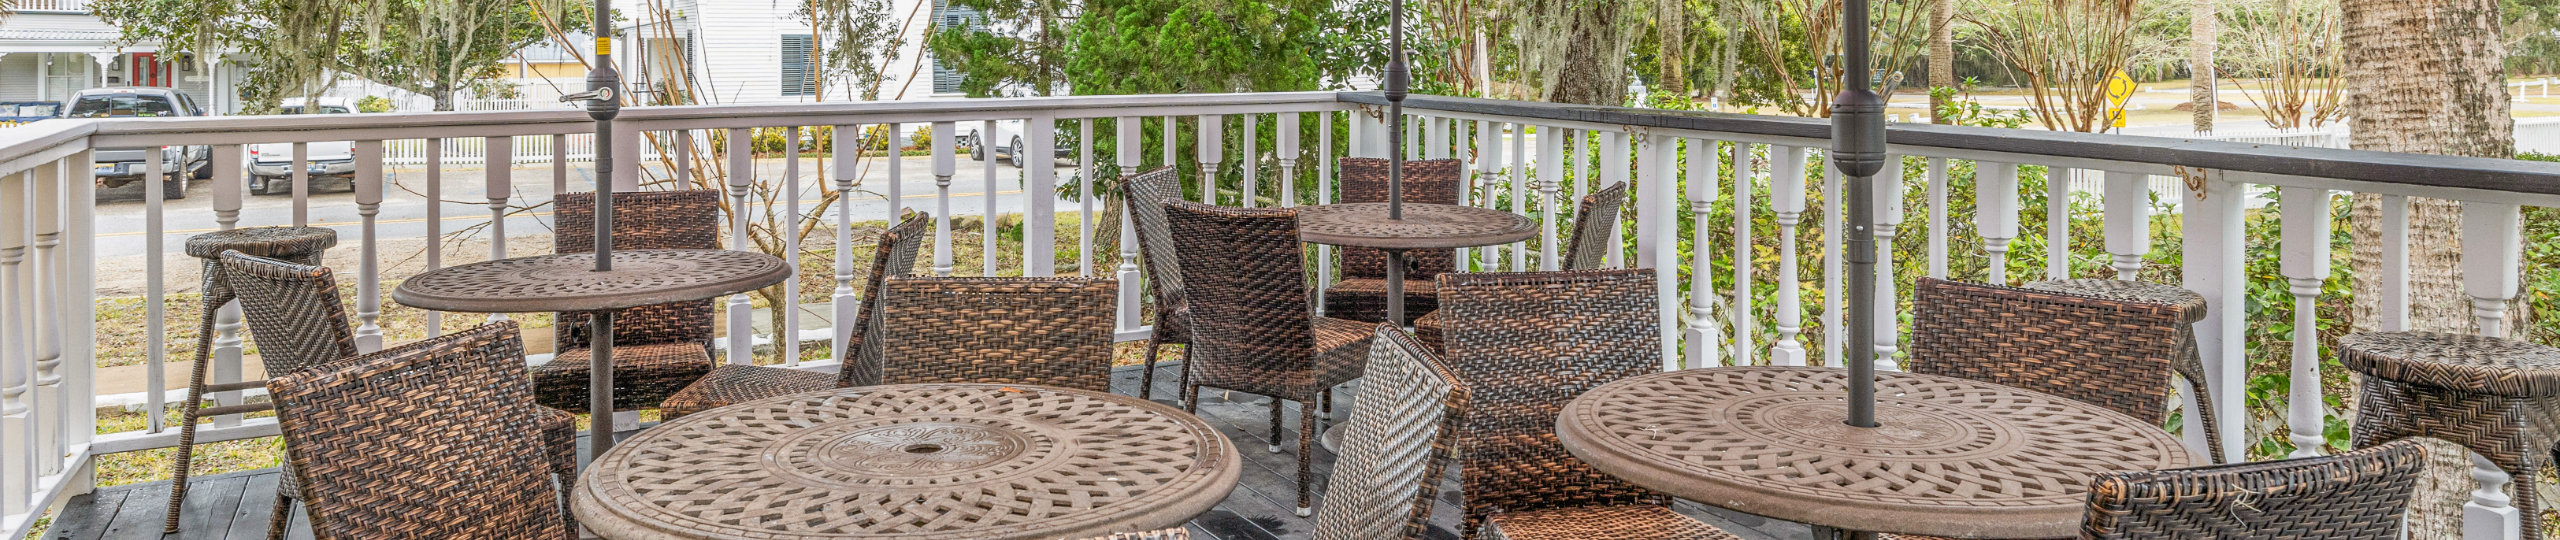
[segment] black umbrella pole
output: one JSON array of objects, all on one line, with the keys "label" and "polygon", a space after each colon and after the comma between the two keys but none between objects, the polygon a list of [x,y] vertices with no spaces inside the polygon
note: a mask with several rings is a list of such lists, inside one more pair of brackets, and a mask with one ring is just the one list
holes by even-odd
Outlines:
[{"label": "black umbrella pole", "polygon": [[613,64],[611,50],[612,21],[610,0],[596,0],[594,6],[594,62],[587,79],[589,97],[586,104],[588,115],[596,121],[595,150],[596,205],[594,210],[596,271],[611,271],[613,241],[613,193],[612,176],[614,172],[613,122],[619,111],[618,73]]},{"label": "black umbrella pole", "polygon": [[1869,44],[1869,2],[1865,0],[1844,1],[1845,89],[1834,100],[1832,112],[1832,159],[1843,175],[1850,179],[1847,187],[1848,221],[1844,259],[1850,285],[1843,301],[1847,303],[1848,350],[1845,356],[1850,371],[1848,425],[1876,428],[1874,374],[1876,252],[1872,229],[1875,211],[1872,187],[1878,174],[1888,163],[1883,115],[1886,102],[1871,88]]},{"label": "black umbrella pole", "polygon": [[1389,191],[1388,196],[1390,220],[1401,220],[1401,183],[1405,138],[1404,120],[1401,105],[1408,93],[1410,76],[1403,44],[1403,16],[1404,4],[1402,0],[1394,0],[1391,6],[1390,60],[1385,70],[1386,83],[1385,96],[1390,103],[1388,115],[1391,126]]}]

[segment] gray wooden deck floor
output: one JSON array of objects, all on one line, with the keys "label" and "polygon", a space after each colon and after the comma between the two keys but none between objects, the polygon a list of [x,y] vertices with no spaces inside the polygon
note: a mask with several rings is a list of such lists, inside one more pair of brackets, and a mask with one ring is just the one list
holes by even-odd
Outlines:
[{"label": "gray wooden deck floor", "polygon": [[[1230,402],[1215,390],[1203,390],[1199,414],[1242,448],[1245,467],[1239,487],[1220,505],[1188,524],[1195,536],[1214,539],[1307,539],[1312,529],[1312,519],[1293,515],[1295,456],[1265,452],[1268,405],[1257,396],[1235,394]],[[191,490],[180,533],[169,538],[204,539],[261,539],[267,536],[278,476],[272,469],[199,477]],[[103,489],[68,501],[45,538],[68,540],[113,540],[159,538],[169,485],[164,481]],[[1683,501],[1676,509],[1752,540],[1810,539],[1810,533],[1804,526],[1709,508]],[[1455,538],[1459,496],[1453,468],[1434,514],[1430,539]],[[1177,365],[1160,365],[1153,400],[1178,404]],[[1319,506],[1334,456],[1319,445],[1314,466]],[[1134,396],[1140,373],[1136,368],[1121,368],[1115,375],[1115,390]],[[1289,417],[1281,444],[1294,453],[1297,406],[1285,408]],[[307,539],[312,535],[297,510],[290,525],[288,538]],[[1347,418],[1354,390],[1350,386],[1339,391],[1335,415]]]}]

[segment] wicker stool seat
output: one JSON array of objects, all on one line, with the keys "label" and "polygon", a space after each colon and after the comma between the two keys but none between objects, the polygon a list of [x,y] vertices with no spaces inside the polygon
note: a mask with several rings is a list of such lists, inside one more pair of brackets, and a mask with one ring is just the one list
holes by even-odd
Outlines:
[{"label": "wicker stool seat", "polygon": [[[613,352],[614,409],[618,411],[640,410],[658,406],[661,401],[713,371],[713,364],[707,349],[697,342],[616,345]],[[536,384],[535,397],[541,406],[572,411],[583,410],[588,406],[592,348],[578,348],[561,351],[547,363],[531,367],[530,372]]]},{"label": "wicker stool seat", "polygon": [[[207,384],[217,310],[238,299],[237,291],[229,284],[228,274],[221,264],[221,253],[232,251],[307,265],[317,265],[327,249],[338,241],[332,229],[308,227],[253,227],[194,235],[185,242],[184,253],[201,260],[202,306],[195,353],[189,380],[190,398],[181,409],[181,439],[174,468],[171,505],[163,532],[177,533],[179,509],[184,500],[197,424],[202,418],[271,409],[265,404],[252,404],[202,409],[202,400],[208,393],[264,388],[265,380]],[[269,369],[270,375],[282,375],[277,370]]]},{"label": "wicker stool seat", "polygon": [[774,367],[723,364],[711,370],[690,386],[672,395],[659,405],[662,418],[670,420],[731,404],[784,395],[837,388],[837,375],[820,372]]},{"label": "wicker stool seat", "polygon": [[1575,540],[1741,540],[1737,536],[1676,512],[1665,506],[1647,505],[1585,507],[1499,513],[1491,515],[1482,538],[1498,540],[1566,539]]},{"label": "wicker stool seat", "polygon": [[[2179,311],[2183,324],[2179,327],[2180,355],[2172,365],[2173,372],[2188,382],[2188,390],[2197,396],[2201,411],[2200,420],[2209,441],[2220,441],[2219,421],[2212,393],[2205,383],[2205,372],[2193,326],[2206,316],[2206,300],[2195,292],[2175,286],[2116,279],[2071,279],[2033,282],[2023,285],[2024,289],[2058,292],[2124,301],[2144,302],[2175,306]],[[2208,445],[2213,463],[2227,462],[2219,442]]]},{"label": "wicker stool seat", "polygon": [[2339,339],[2340,361],[2345,367],[2362,375],[2357,416],[2351,432],[2353,447],[2362,449],[2409,437],[2432,437],[2450,441],[2481,455],[2510,474],[2516,482],[2513,501],[2521,516],[2525,538],[2540,538],[2535,484],[2540,468],[2548,464],[2560,433],[2560,349],[2522,342],[2465,334],[2421,332],[2358,333]]}]

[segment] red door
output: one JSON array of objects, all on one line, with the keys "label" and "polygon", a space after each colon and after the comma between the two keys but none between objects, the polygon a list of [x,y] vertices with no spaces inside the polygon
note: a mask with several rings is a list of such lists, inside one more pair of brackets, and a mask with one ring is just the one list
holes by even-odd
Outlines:
[{"label": "red door", "polygon": [[165,65],[158,61],[155,53],[133,53],[127,64],[129,85],[134,86],[165,87],[171,85]]}]

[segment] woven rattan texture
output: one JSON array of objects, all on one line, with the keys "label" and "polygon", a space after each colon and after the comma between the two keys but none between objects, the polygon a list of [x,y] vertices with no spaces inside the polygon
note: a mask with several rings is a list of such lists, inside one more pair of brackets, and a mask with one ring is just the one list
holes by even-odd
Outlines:
[{"label": "woven rattan texture", "polygon": [[1465,515],[1461,531],[1471,537],[1486,516],[1497,513],[1581,507],[1668,504],[1669,498],[1604,474],[1568,454],[1554,435],[1556,413],[1583,391],[1619,379],[1660,370],[1655,276],[1650,270],[1447,274],[1440,278],[1448,343],[1448,363],[1471,392],[1471,406],[1458,438]]},{"label": "woven rattan texture", "polygon": [[1240,209],[1171,201],[1165,205],[1191,310],[1193,338],[1186,368],[1192,379],[1183,386],[1185,408],[1196,409],[1198,387],[1207,386],[1273,396],[1270,442],[1281,440],[1281,400],[1298,401],[1302,409],[1298,458],[1298,509],[1312,510],[1312,461],[1319,399],[1331,388],[1360,377],[1373,328],[1366,324],[1312,315],[1294,209]]},{"label": "woven rattan texture", "polygon": [[1404,331],[1382,323],[1375,332],[1361,390],[1337,455],[1326,499],[1319,510],[1313,536],[1317,540],[1378,540],[1423,538],[1441,481],[1443,464],[1452,454],[1468,402],[1467,391],[1437,358]]},{"label": "woven rattan texture", "polygon": [[[1563,270],[1594,270],[1602,268],[1607,250],[1615,245],[1613,232],[1626,196],[1626,184],[1618,183],[1585,196],[1578,201],[1574,227],[1574,236],[1569,239],[1562,266]],[[1413,322],[1416,337],[1433,351],[1445,351],[1443,326],[1437,311],[1417,317]],[[1416,312],[1415,308],[1409,305],[1407,313]]]},{"label": "woven rattan texture", "polygon": [[904,277],[887,280],[882,322],[884,382],[890,384],[958,382],[1044,385],[1109,393],[1117,281],[1109,278],[958,278]]},{"label": "woven rattan texture", "polygon": [[2424,460],[2424,448],[2413,441],[2402,441],[2334,456],[2184,469],[2103,474],[2094,480],[2082,529],[2084,539],[2121,540],[2168,538],[2394,540],[2402,538],[2402,521]]},{"label": "woven rattan texture", "polygon": [[2524,342],[2467,334],[2420,332],[2355,333],[2340,340],[2341,363],[2357,372],[2399,382],[2471,392],[2523,398],[2560,397],[2560,349]]},{"label": "woven rattan texture", "polygon": [[298,261],[312,260],[336,244],[337,239],[334,231],[328,228],[275,226],[243,228],[199,234],[191,237],[185,242],[184,251],[189,256],[212,262],[224,251],[237,251],[254,256]]},{"label": "woven rattan texture", "polygon": [[[1404,161],[1403,203],[1458,205],[1464,177],[1464,162],[1454,159]],[[1338,161],[1341,172],[1338,195],[1340,203],[1388,203],[1390,160],[1374,158],[1343,158]],[[1385,278],[1385,252],[1364,248],[1345,248],[1340,251],[1342,259],[1341,276],[1344,280]],[[1441,273],[1455,271],[1454,249],[1408,251],[1408,279],[1427,281]]]},{"label": "woven rattan texture", "polygon": [[2353,447],[2364,448],[2419,435],[2448,440],[2477,453],[2511,474],[2518,484],[2513,501],[2521,516],[2526,538],[2540,538],[2537,492],[2539,469],[2549,465],[2556,438],[2560,440],[2560,397],[2547,393],[2552,378],[2560,376],[2560,352],[2539,345],[2464,334],[2416,332],[2354,333],[2339,340],[2341,364],[2359,374],[2358,413],[2351,431]]},{"label": "woven rattan texture", "polygon": [[[617,344],[613,350],[613,408],[618,411],[640,410],[657,406],[671,395],[692,384],[712,370],[714,364],[704,347],[692,342]],[[586,411],[590,407],[589,398],[592,349],[580,348],[559,352],[550,361],[530,368],[535,385],[537,402],[543,406],[570,411]]]},{"label": "woven rattan texture", "polygon": [[930,237],[933,221],[929,214],[910,211],[902,221],[883,235],[875,252],[872,269],[863,288],[862,309],[857,316],[857,328],[852,349],[846,353],[854,358],[853,365],[858,369],[840,369],[836,381],[837,387],[880,385],[883,359],[877,339],[880,335],[880,318],[886,281],[891,278],[915,275],[916,263],[923,245]]},{"label": "woven rattan texture", "polygon": [[849,351],[839,351],[839,358],[852,357],[853,361],[832,376],[797,369],[722,364],[659,404],[662,418],[670,420],[692,413],[741,402],[831,388],[878,384],[880,380],[879,342],[869,337],[876,334],[883,286],[888,277],[913,275],[918,255],[933,222],[928,214],[908,210],[901,221],[884,232],[876,243],[869,272],[865,279]]},{"label": "woven rattan texture", "polygon": [[671,396],[659,406],[662,418],[669,420],[732,404],[784,395],[837,388],[837,376],[819,372],[775,367],[722,364],[703,376],[693,384]]},{"label": "woven rattan texture", "polygon": [[1492,540],[1740,540],[1740,537],[1676,512],[1666,506],[1646,505],[1584,507],[1494,514],[1490,519],[1486,532],[1478,537]]},{"label": "woven rattan texture", "polygon": [[2170,369],[2183,352],[2181,338],[2188,329],[2180,306],[1922,278],[1917,286],[1909,362],[1911,372],[1968,378],[2058,395],[2101,405],[2155,425],[2164,422],[2171,389]]},{"label": "woven rattan texture", "polygon": [[[1158,349],[1161,345],[1190,343],[1189,309],[1181,286],[1179,262],[1163,206],[1164,201],[1181,199],[1182,192],[1177,168],[1166,166],[1144,172],[1123,183],[1124,200],[1128,201],[1130,218],[1140,245],[1146,283],[1154,299],[1154,322],[1146,349],[1139,391],[1142,398],[1151,398]],[[1188,359],[1189,348],[1183,352]]]},{"label": "woven rattan texture", "polygon": [[934,384],[877,386],[824,391],[753,401],[662,424],[614,447],[587,475],[577,499],[580,516],[607,537],[655,536],[745,538],[897,537],[915,540],[1068,538],[1175,526],[1227,496],[1241,465],[1228,440],[1194,416],[1134,397],[1033,386]]},{"label": "woven rattan texture", "polygon": [[1190,540],[1191,536],[1186,528],[1177,527],[1153,531],[1130,533],[1116,533],[1106,536],[1099,536],[1087,538],[1082,540]]},{"label": "woven rattan texture", "polygon": [[[720,249],[720,215],[718,190],[615,192],[613,243],[616,251],[671,249]],[[616,346],[693,341],[708,345],[712,332],[711,299],[652,305],[619,310],[614,320]],[[555,200],[555,254],[594,253],[594,192],[562,193]],[[587,312],[559,312],[555,328],[555,350],[587,348],[590,338]]]},{"label": "woven rattan texture", "polygon": [[322,369],[279,376],[270,383],[291,464],[303,473],[306,511],[316,537],[324,539],[427,538],[576,538],[576,525],[561,512],[527,385],[490,382],[524,380],[522,344],[513,323],[499,323],[351,359]]},{"label": "woven rattan texture", "polygon": [[[1387,281],[1383,279],[1360,278],[1342,280],[1326,290],[1324,296],[1325,312],[1328,316],[1363,322],[1383,322],[1385,318]],[[1439,304],[1436,288],[1428,278],[1408,278],[1404,283],[1406,299],[1404,311],[1408,323],[1413,323],[1420,317],[1437,309]]]},{"label": "woven rattan texture", "polygon": [[[2115,279],[2069,279],[2031,282],[2024,285],[2024,289],[2058,292],[2133,302],[2143,302],[2174,306],[2180,310],[2182,322],[2178,338],[2181,351],[2172,371],[2188,382],[2188,390],[2198,397],[2201,411],[2200,420],[2209,440],[2220,440],[2220,423],[2213,393],[2203,382],[2207,380],[2198,342],[2192,328],[2207,315],[2207,303],[2200,294],[2181,288],[2167,285]],[[2227,462],[2220,444],[2211,444],[2212,460],[2217,463]]]}]

